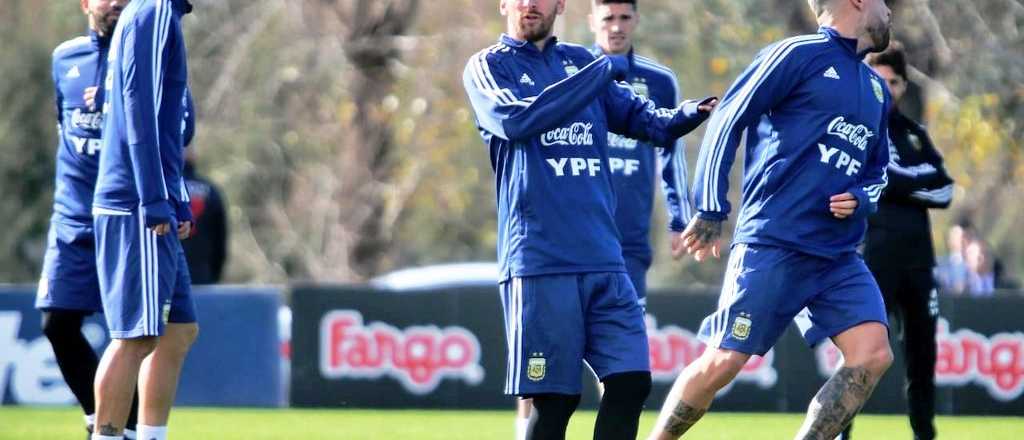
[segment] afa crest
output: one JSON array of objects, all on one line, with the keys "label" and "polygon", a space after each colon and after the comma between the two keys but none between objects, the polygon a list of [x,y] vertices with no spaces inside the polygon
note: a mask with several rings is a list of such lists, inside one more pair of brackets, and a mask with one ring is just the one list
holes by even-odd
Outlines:
[{"label": "afa crest", "polygon": [[871,81],[874,93],[879,102],[882,103],[884,102],[884,94],[883,87],[879,80],[875,77],[871,77]]},{"label": "afa crest", "polygon": [[579,71],[579,68],[570,62],[563,62],[566,75],[571,77]]},{"label": "afa crest", "polygon": [[749,314],[742,313],[733,320],[732,333],[733,338],[742,341],[746,340],[749,337],[752,325],[752,322],[749,318]]},{"label": "afa crest", "polygon": [[542,357],[531,357],[528,359],[527,370],[527,377],[532,381],[539,381],[543,380],[546,374],[546,359]]},{"label": "afa crest", "polygon": [[641,80],[638,79],[630,84],[635,94],[646,98],[650,98],[649,88],[647,84]]}]

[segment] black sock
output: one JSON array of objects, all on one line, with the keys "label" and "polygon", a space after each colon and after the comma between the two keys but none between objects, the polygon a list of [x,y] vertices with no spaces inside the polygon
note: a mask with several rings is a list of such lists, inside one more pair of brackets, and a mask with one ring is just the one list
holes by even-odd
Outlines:
[{"label": "black sock", "polygon": [[533,406],[527,431],[527,440],[565,440],[567,425],[571,416],[580,402],[581,395],[549,394],[540,394],[531,396],[533,400]]},{"label": "black sock", "polygon": [[594,440],[612,440],[635,439],[637,435],[639,418],[645,401],[651,389],[651,376],[649,372],[629,372],[610,375],[603,380],[605,390],[597,417],[594,434]]},{"label": "black sock", "polygon": [[52,346],[58,366],[68,386],[79,402],[85,414],[93,414],[95,410],[95,403],[93,385],[99,361],[98,357],[80,330],[84,319],[90,313],[86,312],[60,309],[51,309],[42,313],[42,329]]}]

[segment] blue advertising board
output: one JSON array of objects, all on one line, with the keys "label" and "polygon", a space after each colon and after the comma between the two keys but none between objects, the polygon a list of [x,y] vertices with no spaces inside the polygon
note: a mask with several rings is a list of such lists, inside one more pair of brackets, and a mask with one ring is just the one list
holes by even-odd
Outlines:
[{"label": "blue advertising board", "polygon": [[[275,288],[227,287],[196,286],[194,290],[200,333],[184,364],[176,400],[176,405],[275,407],[286,403],[283,388],[281,345],[278,329],[278,314],[281,307],[281,291]],[[34,308],[35,286],[0,286],[0,404],[62,405],[75,403],[75,399],[62,378],[49,343],[41,332],[39,311]],[[92,315],[83,326],[83,333],[98,352],[109,342],[102,315]]]}]

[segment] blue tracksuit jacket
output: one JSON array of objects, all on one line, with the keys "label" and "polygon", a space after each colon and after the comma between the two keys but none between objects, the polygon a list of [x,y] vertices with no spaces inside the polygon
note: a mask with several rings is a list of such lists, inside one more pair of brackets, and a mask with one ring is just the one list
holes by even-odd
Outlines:
[{"label": "blue tracksuit jacket", "polygon": [[[864,54],[856,53],[856,41],[841,37],[833,28],[823,28],[816,34],[785,39],[764,49],[731,87],[712,116],[701,149],[694,185],[695,202],[701,218],[722,220],[729,214],[728,175],[742,136],[746,132],[746,160],[742,192],[742,204],[736,228],[735,242],[777,246],[827,258],[854,251],[864,237],[867,215],[876,211],[878,201],[886,184],[886,167],[889,160],[887,125],[891,98],[882,78],[861,60]],[[851,219],[835,219],[829,211],[829,197],[846,192],[854,194],[860,204]]]},{"label": "blue tracksuit jacket", "polygon": [[512,277],[564,273],[624,271],[622,252],[614,216],[616,202],[611,180],[607,141],[609,131],[665,146],[696,127],[705,119],[692,102],[675,110],[657,109],[649,100],[633,94],[628,87],[613,81],[628,72],[628,60],[623,57],[595,57],[583,46],[560,43],[553,39],[540,50],[533,44],[503,35],[498,43],[471,56],[462,76],[484,143],[488,146],[496,181],[498,209],[498,254],[502,282]]},{"label": "blue tracksuit jacket", "polygon": [[94,200],[94,209],[126,212],[140,208],[147,227],[170,222],[172,218],[191,220],[183,189],[183,133],[182,126],[187,78],[186,52],[179,19],[191,8],[186,0],[134,0],[124,9],[112,37],[106,83],[105,123],[99,169]]},{"label": "blue tracksuit jacket", "polygon": [[[692,203],[689,196],[685,144],[681,138],[667,145],[653,145],[610,132],[608,141],[610,167],[617,203],[615,214],[616,224],[620,232],[624,256],[649,265],[652,259],[652,251],[650,243],[650,228],[653,205],[655,180],[660,180],[668,219],[668,229],[677,232],[684,230],[692,214]],[[681,101],[682,97],[675,74],[668,68],[648,58],[636,54],[631,50],[628,56],[630,68],[623,81],[631,87],[634,93],[650,100],[658,107],[673,108]],[[599,46],[590,51],[596,56],[603,54]]]}]

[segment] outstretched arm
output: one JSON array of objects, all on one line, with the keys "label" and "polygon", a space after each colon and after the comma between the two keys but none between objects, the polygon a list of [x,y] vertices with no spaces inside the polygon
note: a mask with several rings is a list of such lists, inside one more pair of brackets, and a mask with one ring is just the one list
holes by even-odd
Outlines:
[{"label": "outstretched arm", "polygon": [[480,127],[501,138],[508,140],[517,140],[531,137],[551,129],[592,102],[614,78],[628,70],[628,61],[619,56],[601,56],[573,75],[547,87],[537,96],[524,96],[517,93],[516,80],[492,59],[490,52],[481,52],[470,59],[464,71],[463,82]]}]

